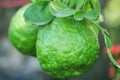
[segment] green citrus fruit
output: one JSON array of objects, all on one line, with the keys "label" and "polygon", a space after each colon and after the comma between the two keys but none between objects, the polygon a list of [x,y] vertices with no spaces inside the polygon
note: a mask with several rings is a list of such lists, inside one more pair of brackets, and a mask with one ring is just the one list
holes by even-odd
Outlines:
[{"label": "green citrus fruit", "polygon": [[19,9],[12,18],[11,23],[10,21],[10,26],[8,32],[9,38],[12,43],[18,50],[24,54],[35,56],[36,54],[36,44],[37,34],[39,27],[25,22],[24,19],[23,14],[27,7],[31,5],[29,4],[27,5],[26,5]]},{"label": "green citrus fruit", "polygon": [[96,32],[94,31],[93,26],[89,24],[89,25],[85,23],[87,21],[83,21],[79,22],[70,17],[66,18],[55,18],[51,23],[46,25],[42,27],[40,27],[38,34],[36,47],[37,49],[37,57],[40,64],[44,71],[45,71],[50,75],[57,78],[64,78],[78,76],[84,74],[91,69],[96,61],[98,52],[99,52],[99,45]]}]

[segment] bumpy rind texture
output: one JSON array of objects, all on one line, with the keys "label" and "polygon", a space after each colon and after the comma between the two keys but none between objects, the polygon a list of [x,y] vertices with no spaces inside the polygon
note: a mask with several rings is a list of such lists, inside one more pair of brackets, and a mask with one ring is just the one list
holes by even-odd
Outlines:
[{"label": "bumpy rind texture", "polygon": [[21,8],[14,14],[10,23],[9,29],[8,32],[9,38],[11,42],[18,50],[24,54],[30,55],[32,56],[36,56],[36,43],[37,35],[39,28],[39,27],[25,22],[24,19],[23,15],[25,10],[31,5],[29,4],[27,5],[26,5]]},{"label": "bumpy rind texture", "polygon": [[96,32],[93,30],[92,25],[87,25],[85,22],[85,21],[78,22],[74,20],[71,18],[55,18],[51,23],[45,26],[40,28],[38,34],[36,48],[37,46],[37,56],[41,66],[43,69],[45,71],[50,75],[57,78],[62,78],[73,77],[81,75],[85,73],[90,70],[93,66],[97,58],[97,55],[99,51],[99,45],[97,37]]}]

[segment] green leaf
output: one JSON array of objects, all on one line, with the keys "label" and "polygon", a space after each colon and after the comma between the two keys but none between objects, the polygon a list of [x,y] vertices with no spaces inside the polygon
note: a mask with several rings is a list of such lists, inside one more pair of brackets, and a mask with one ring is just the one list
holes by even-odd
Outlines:
[{"label": "green leaf", "polygon": [[112,44],[111,40],[110,39],[106,34],[103,34],[105,42],[107,48],[111,48]]},{"label": "green leaf", "polygon": [[30,2],[36,2],[36,0],[30,0]]},{"label": "green leaf", "polygon": [[84,4],[84,0],[77,0],[76,7],[76,9],[80,9],[83,5]]},{"label": "green leaf", "polygon": [[84,13],[86,12],[82,11],[76,11],[74,15],[74,19],[78,21],[80,21],[84,19]]},{"label": "green leaf", "polygon": [[51,13],[55,16],[58,17],[65,17],[70,16],[74,14],[74,10],[65,5],[65,4],[58,1],[53,1],[51,2],[50,3],[49,8]]},{"label": "green leaf", "polygon": [[100,13],[100,4],[99,0],[90,0],[90,4],[91,3],[93,8],[99,13]]},{"label": "green leaf", "polygon": [[62,0],[63,3],[68,4],[69,0]]},{"label": "green leaf", "polygon": [[90,20],[96,20],[98,18],[99,14],[96,12],[98,11],[92,10],[89,11],[85,13],[85,18],[86,18]]},{"label": "green leaf", "polygon": [[48,0],[30,0],[30,2],[34,2],[41,1],[50,1]]},{"label": "green leaf", "polygon": [[85,1],[83,0],[77,0],[76,3],[76,10],[79,10],[83,5]]},{"label": "green leaf", "polygon": [[87,11],[85,12],[92,10],[89,0],[85,0],[84,2],[84,6],[83,7],[84,11]]},{"label": "green leaf", "polygon": [[68,2],[69,7],[75,7],[76,10],[80,10],[80,9],[83,5],[84,4],[84,0],[69,0],[69,4]]},{"label": "green leaf", "polygon": [[68,3],[69,7],[72,7],[76,5],[77,0],[69,0],[69,5]]},{"label": "green leaf", "polygon": [[28,8],[27,9],[24,13],[24,17],[26,22],[31,23],[37,25],[44,25],[50,22],[53,18],[53,16],[50,12],[48,6],[48,1],[39,1],[34,3]]}]

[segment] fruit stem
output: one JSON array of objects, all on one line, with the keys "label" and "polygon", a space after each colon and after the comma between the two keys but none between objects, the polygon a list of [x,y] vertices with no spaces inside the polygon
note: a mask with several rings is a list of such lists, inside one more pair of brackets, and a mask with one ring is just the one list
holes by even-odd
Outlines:
[{"label": "fruit stem", "polygon": [[109,48],[108,50],[107,48],[108,56],[109,57],[111,61],[115,66],[116,67],[119,69],[120,69],[120,65],[116,62],[112,55]]},{"label": "fruit stem", "polygon": [[[108,56],[110,59],[113,65],[116,65],[114,66],[118,69],[120,69],[120,66],[113,57],[110,51],[110,47],[109,49],[106,45]],[[109,35],[109,34],[106,29],[105,29],[101,27],[97,24],[94,22],[90,20],[88,21],[93,24],[98,27],[98,28],[102,33],[103,37],[104,36],[105,43],[107,46],[107,42],[105,38],[105,34]]]}]

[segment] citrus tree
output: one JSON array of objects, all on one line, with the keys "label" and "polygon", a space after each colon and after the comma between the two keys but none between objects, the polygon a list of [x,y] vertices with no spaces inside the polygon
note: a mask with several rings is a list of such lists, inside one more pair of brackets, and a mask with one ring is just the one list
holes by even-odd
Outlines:
[{"label": "citrus tree", "polygon": [[99,45],[98,38],[98,34],[99,30],[103,34],[105,43],[107,48],[108,55],[111,60],[116,67],[119,68],[119,66],[116,62],[112,56],[110,52],[111,42],[111,40],[109,39],[107,30],[99,26],[100,18],[100,7],[99,0],[29,0],[31,1],[31,3],[27,5],[22,7],[13,17],[10,24],[9,32],[9,36],[10,40],[17,49],[21,52],[27,55],[29,55],[37,57],[38,61],[39,61],[40,65],[45,72],[51,76],[56,78],[63,79],[79,76],[84,74],[90,70],[94,65],[97,59],[99,51],[100,46]]}]

